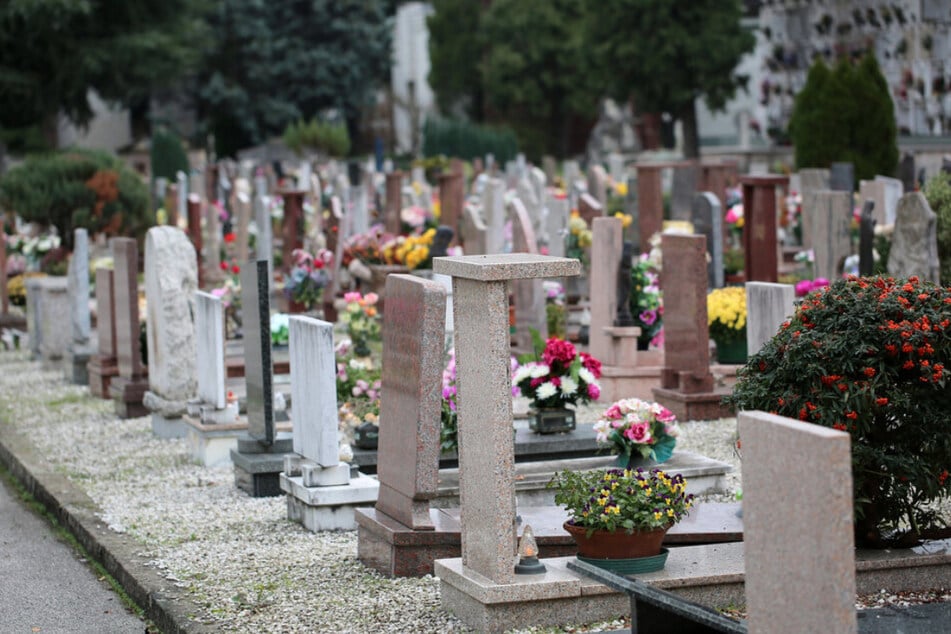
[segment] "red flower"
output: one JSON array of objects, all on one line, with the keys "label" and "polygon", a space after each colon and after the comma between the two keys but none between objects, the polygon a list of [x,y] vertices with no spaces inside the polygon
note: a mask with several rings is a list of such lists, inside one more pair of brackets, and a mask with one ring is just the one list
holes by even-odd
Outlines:
[{"label": "red flower", "polygon": [[888,404],[889,400],[887,397],[880,397],[875,400],[876,405],[880,406],[884,406]]},{"label": "red flower", "polygon": [[859,417],[858,416],[857,412],[849,410],[845,415],[846,417],[847,418],[851,420],[855,420]]},{"label": "red flower", "polygon": [[225,234],[224,234],[223,238],[225,243],[230,243],[234,242],[236,238],[236,234],[234,232],[230,232]]},{"label": "red flower", "polygon": [[227,271],[229,267],[228,263],[224,261],[220,262],[220,267],[223,271]]},{"label": "red flower", "polygon": [[559,361],[567,365],[571,363],[577,355],[576,347],[569,342],[561,339],[553,338],[549,338],[542,356],[544,362],[549,365]]},{"label": "red flower", "polygon": [[846,429],[846,425],[840,422],[835,422],[832,427],[837,430],[842,431],[846,431],[847,427]]},{"label": "red flower", "polygon": [[601,371],[602,365],[600,361],[584,351],[580,355],[583,367],[590,371],[594,376],[597,379],[601,377]]},{"label": "red flower", "polygon": [[239,265],[235,264],[231,266],[231,272],[236,275],[240,273],[240,269]]},{"label": "red flower", "polygon": [[869,367],[865,367],[867,368],[864,368],[863,372],[866,376],[870,378],[874,376],[875,376],[876,372],[875,368]]}]

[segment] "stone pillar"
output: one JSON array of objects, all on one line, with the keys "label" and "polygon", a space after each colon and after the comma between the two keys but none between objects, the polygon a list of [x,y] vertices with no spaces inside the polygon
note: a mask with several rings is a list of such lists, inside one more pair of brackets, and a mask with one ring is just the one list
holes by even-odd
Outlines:
[{"label": "stone pillar", "polygon": [[149,386],[141,357],[138,295],[138,247],[135,239],[120,237],[110,239],[114,263],[114,285],[116,348],[118,375],[110,381],[109,396],[116,401],[116,413],[122,418],[131,418],[145,415],[148,411],[142,404],[142,399]]},{"label": "stone pillar", "polygon": [[638,165],[637,170],[638,202],[638,213],[640,244],[639,243],[640,253],[650,253],[650,239],[653,235],[662,231],[663,221],[663,213],[662,166]]},{"label": "stone pillar", "polygon": [[464,177],[460,172],[439,175],[439,194],[441,210],[440,224],[448,226],[453,230],[454,234],[452,245],[458,243],[458,229],[464,201]]},{"label": "stone pillar", "polygon": [[462,572],[480,575],[494,584],[511,584],[515,577],[516,548],[514,438],[512,430],[512,412],[507,284],[510,280],[575,276],[581,271],[578,260],[526,254],[448,257],[434,259],[434,272],[453,276],[455,344],[457,366]]},{"label": "stone pillar", "polygon": [[[71,330],[71,341],[68,352],[69,359],[65,368],[66,377],[74,383],[84,385],[88,383],[87,366],[90,354],[91,323],[89,305],[89,252],[88,235],[85,229],[74,229],[74,249],[69,263],[68,278]],[[5,283],[4,279],[0,283]]]},{"label": "stone pillar", "polygon": [[743,240],[745,259],[745,275],[747,281],[755,281],[776,282],[778,275],[777,210],[777,187],[785,187],[788,183],[788,176],[764,175],[762,176],[745,176],[740,179],[743,190],[744,219]]},{"label": "stone pillar", "polygon": [[306,192],[302,190],[285,190],[278,193],[282,196],[284,203],[284,212],[282,224],[282,237],[283,241],[282,252],[282,268],[289,272],[293,259],[292,254],[295,249],[302,248],[301,238],[303,219],[303,200]]},{"label": "stone pillar", "polygon": [[87,366],[90,390],[92,394],[100,398],[109,399],[109,385],[112,378],[118,374],[118,369],[116,355],[116,339],[113,270],[101,267],[96,269],[96,279],[95,288],[97,312],[98,353],[92,356]]},{"label": "stone pillar", "polygon": [[617,296],[618,273],[623,247],[623,226],[620,218],[604,217],[594,219],[592,230],[593,235],[590,270],[591,290],[591,318],[589,340],[590,352],[597,359],[605,361],[613,355],[614,339],[604,330],[612,326],[617,315],[618,302],[623,300]]},{"label": "stone pillar", "polygon": [[396,235],[400,234],[401,224],[400,214],[402,205],[402,188],[403,174],[400,170],[385,174],[385,194],[384,227],[387,232]]}]

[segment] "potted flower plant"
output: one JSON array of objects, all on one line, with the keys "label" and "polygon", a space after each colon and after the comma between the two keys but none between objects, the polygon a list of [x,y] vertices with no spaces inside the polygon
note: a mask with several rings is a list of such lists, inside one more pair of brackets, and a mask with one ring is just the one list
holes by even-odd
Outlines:
[{"label": "potted flower plant", "polygon": [[670,458],[675,447],[679,430],[675,415],[667,408],[657,403],[634,398],[618,400],[605,410],[601,417],[593,426],[599,443],[611,445],[613,450],[618,454],[618,466],[631,466],[632,461],[640,458],[663,462]]},{"label": "potted flower plant", "polygon": [[347,303],[345,310],[340,319],[346,324],[348,334],[351,340],[354,355],[358,357],[370,357],[369,343],[372,341],[379,342],[381,335],[379,315],[376,304],[380,298],[374,293],[368,293],[364,295],[358,292],[349,292],[344,295],[344,299]]},{"label": "potted flower plant", "polygon": [[709,335],[717,344],[717,360],[721,363],[737,364],[746,362],[747,354],[746,329],[746,303],[745,288],[741,286],[731,286],[712,290],[707,299]]},{"label": "potted flower plant", "polygon": [[305,311],[309,311],[319,304],[324,288],[329,281],[328,266],[333,261],[333,253],[326,249],[321,249],[313,255],[302,249],[295,249],[292,253],[293,265],[289,274],[286,279],[284,289],[285,294],[292,303],[292,307],[301,307]]},{"label": "potted flower plant", "polygon": [[557,473],[547,486],[555,491],[555,503],[566,507],[569,518],[564,527],[578,543],[578,557],[596,565],[602,565],[622,574],[655,570],[663,567],[667,556],[661,547],[666,531],[687,514],[692,505],[693,495],[686,493],[686,481],[681,474],[670,475],[659,469],[611,469],[576,472],[567,470]]},{"label": "potted flower plant", "polygon": [[631,290],[629,299],[630,311],[636,326],[641,327],[641,334],[638,339],[638,349],[647,350],[651,341],[658,345],[662,342],[661,332],[663,325],[662,318],[663,314],[662,297],[658,282],[658,276],[656,272],[656,262],[650,259],[649,254],[643,254],[632,263],[631,272]]},{"label": "potted flower plant", "polygon": [[601,362],[585,352],[579,353],[573,344],[565,340],[550,338],[543,344],[537,333],[533,332],[536,351],[534,357],[530,355],[521,359],[524,363],[516,370],[513,379],[513,386],[518,388],[522,395],[530,398],[535,412],[530,424],[531,429],[539,433],[552,433],[570,431],[575,428],[575,413],[566,406],[598,399],[600,395],[600,387],[597,381],[601,374]]}]

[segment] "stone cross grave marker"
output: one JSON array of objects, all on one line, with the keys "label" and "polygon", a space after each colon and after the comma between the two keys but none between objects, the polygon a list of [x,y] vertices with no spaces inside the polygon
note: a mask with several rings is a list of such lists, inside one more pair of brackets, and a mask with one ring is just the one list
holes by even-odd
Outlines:
[{"label": "stone cross grave marker", "polygon": [[745,581],[749,631],[783,634],[806,632],[853,633],[857,631],[853,509],[852,465],[849,433],[757,411],[738,413],[739,432],[743,443],[743,464]]},{"label": "stone cross grave marker", "polygon": [[937,254],[936,223],[936,215],[921,192],[912,192],[905,195],[899,200],[891,248],[888,263],[888,273],[897,278],[905,278],[916,275],[925,280],[939,283],[939,262]]},{"label": "stone cross grave marker", "polygon": [[747,318],[747,326],[746,330],[748,355],[752,356],[760,350],[762,346],[778,332],[782,323],[795,312],[795,287],[788,284],[757,282],[748,282],[745,287],[746,292]]},{"label": "stone cross grave marker", "polygon": [[512,410],[507,285],[509,280],[574,276],[580,273],[580,262],[574,259],[515,253],[502,255],[446,257],[434,259],[434,272],[453,276],[455,332],[454,336],[457,366],[462,567],[487,578],[492,584],[509,584],[514,580],[516,533],[514,438],[512,431]]},{"label": "stone cross grave marker", "polygon": [[810,223],[813,229],[812,247],[814,254],[814,276],[833,280],[841,278],[842,264],[851,251],[852,196],[850,192],[823,190],[815,193],[815,205],[811,211],[812,215]]},{"label": "stone cross grave marker", "polygon": [[275,433],[273,406],[273,386],[271,348],[269,294],[267,282],[267,263],[261,260],[245,265],[241,272],[241,298],[244,338],[245,378],[246,384],[248,433],[251,438],[266,446],[274,443]]},{"label": "stone cross grave marker", "polygon": [[388,424],[380,426],[379,453],[390,458],[379,462],[378,473],[381,488],[375,508],[414,530],[433,530],[428,501],[437,495],[440,445],[443,351],[446,292],[441,284],[412,276],[396,274],[387,277],[385,319],[392,327],[385,328],[383,351],[383,394],[381,412]]},{"label": "stone cross grave marker", "polygon": [[147,338],[149,390],[143,402],[153,412],[153,430],[158,436],[185,435],[184,423],[170,427],[170,419],[181,419],[187,408],[187,402],[194,397],[197,385],[195,365],[194,294],[197,289],[197,265],[195,252],[184,233],[172,226],[152,227],[146,234],[145,255],[145,285],[147,304]]},{"label": "stone cross grave marker", "polygon": [[696,233],[705,236],[707,248],[710,258],[707,266],[708,270],[708,288],[721,288],[724,284],[724,258],[722,221],[723,216],[719,198],[710,192],[701,192],[694,195],[692,211],[692,222]]}]

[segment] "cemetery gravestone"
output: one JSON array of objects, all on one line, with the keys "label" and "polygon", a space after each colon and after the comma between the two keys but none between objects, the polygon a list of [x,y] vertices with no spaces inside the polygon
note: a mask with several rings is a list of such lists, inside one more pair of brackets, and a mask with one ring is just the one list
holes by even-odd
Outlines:
[{"label": "cemetery gravestone", "polygon": [[[546,298],[540,279],[518,279],[513,282],[513,291],[515,306],[515,349],[521,352],[529,352],[533,350],[531,330],[536,330],[543,339],[547,339]],[[524,207],[519,199],[515,198],[511,203],[511,210],[513,241],[513,253],[538,254],[537,244],[530,220]]]},{"label": "cemetery gravestone", "polygon": [[585,221],[590,228],[594,219],[603,216],[603,205],[594,197],[588,193],[584,193],[580,196],[579,203],[579,214]]},{"label": "cemetery gravestone", "polygon": [[116,354],[116,337],[113,274],[112,269],[100,267],[95,270],[96,276],[95,291],[96,295],[97,317],[98,351],[90,360],[87,366],[90,390],[92,394],[100,398],[110,399],[109,390],[109,385],[112,378],[118,374],[118,370]]},{"label": "cemetery gravestone", "polygon": [[177,201],[176,199],[177,213],[173,224],[180,227],[182,222],[187,222],[188,214],[188,178],[184,171],[179,171],[176,173],[177,187]]},{"label": "cemetery gravestone", "polygon": [[769,175],[741,177],[740,181],[743,189],[744,222],[743,241],[746,281],[776,282],[778,274],[778,260],[776,188],[787,185],[789,177]]},{"label": "cemetery gravestone", "polygon": [[7,270],[6,240],[4,235],[4,239],[0,239],[0,320],[3,320],[8,315],[9,305],[9,298],[7,284],[8,281]]},{"label": "cemetery gravestone", "polygon": [[899,200],[892,242],[888,262],[888,273],[897,278],[905,278],[916,275],[925,280],[939,283],[939,263],[937,254],[936,215],[931,209],[924,195],[919,192],[912,192],[905,195]]},{"label": "cemetery gravestone", "polygon": [[746,331],[748,356],[754,355],[778,332],[783,322],[795,312],[795,289],[793,285],[758,282],[748,282],[745,287],[746,292],[747,318],[747,326]]},{"label": "cemetery gravestone", "polygon": [[829,188],[834,191],[846,191],[851,196],[854,191],[855,186],[854,167],[852,163],[842,162],[833,162],[830,167],[830,171]]},{"label": "cemetery gravestone", "polygon": [[[884,224],[891,225],[895,223],[898,201],[906,191],[910,192],[914,189],[907,189],[899,179],[879,175],[875,177],[875,181],[884,183],[885,187],[884,198],[884,207],[883,212]],[[876,214],[876,218],[880,217]]]},{"label": "cemetery gravestone", "polygon": [[273,231],[270,208],[270,197],[260,192],[255,195],[254,204],[255,223],[257,230],[257,237],[255,245],[255,259],[266,261],[268,268],[268,276],[269,286],[273,276]]},{"label": "cemetery gravestone", "polygon": [[859,255],[859,276],[869,276],[873,274],[874,270],[874,231],[876,223],[873,213],[875,202],[871,200],[866,200],[863,206],[860,222]]},{"label": "cemetery gravestone", "polygon": [[640,253],[650,253],[650,240],[653,235],[661,232],[663,223],[663,212],[662,165],[637,165],[637,189],[639,233],[640,237],[639,244]]},{"label": "cemetery gravestone", "polygon": [[679,165],[673,168],[673,178],[671,196],[670,216],[672,220],[691,220],[692,212],[692,204],[700,183],[701,170],[698,164],[692,162]]},{"label": "cemetery gravestone", "polygon": [[906,154],[901,159],[899,165],[899,178],[902,183],[904,191],[909,192],[915,191],[917,184],[917,179],[915,161],[914,155]]},{"label": "cemetery gravestone", "polygon": [[115,401],[117,415],[122,419],[143,416],[149,412],[142,403],[142,399],[149,386],[146,370],[143,364],[140,339],[138,276],[138,248],[134,238],[112,238],[110,242],[114,261],[113,284],[115,309],[116,352],[118,376],[113,378],[109,387],[109,394]]},{"label": "cemetery gravestone", "polygon": [[53,369],[60,370],[71,343],[71,329],[63,325],[64,317],[70,315],[70,299],[68,291],[68,278],[61,276],[49,276],[40,278],[40,298],[39,329],[41,334],[39,351],[44,369]]},{"label": "cemetery gravestone", "polygon": [[486,253],[491,254],[502,253],[504,248],[505,205],[504,200],[504,185],[502,180],[497,178],[490,178],[486,183],[482,198],[482,207],[487,226],[486,243]]},{"label": "cemetery gravestone", "polygon": [[241,263],[246,262],[249,258],[249,233],[252,216],[252,201],[249,182],[245,179],[240,178],[235,181],[235,201],[234,205],[236,226],[234,227],[236,247],[235,252],[236,260]]},{"label": "cemetery gravestone", "polygon": [[851,633],[857,632],[853,508],[852,466],[848,433],[761,412],[740,412],[738,416],[739,432],[743,442],[743,464],[745,581],[749,631],[781,634],[807,632]]},{"label": "cemetery gravestone", "polygon": [[187,409],[187,402],[195,396],[196,385],[195,366],[194,294],[197,289],[197,265],[194,251],[184,234],[175,227],[152,227],[146,234],[145,267],[145,280],[147,307],[147,335],[149,391],[144,395],[143,403],[152,413],[152,431],[159,437],[184,437],[186,430],[182,417]]},{"label": "cemetery gravestone", "polygon": [[820,191],[815,194],[815,206],[812,211],[811,225],[814,231],[812,247],[814,254],[814,276],[834,280],[841,278],[843,261],[851,252],[851,224],[852,218],[851,193],[843,191]]},{"label": "cemetery gravestone", "polygon": [[89,379],[87,367],[91,352],[91,324],[89,302],[89,250],[88,233],[84,228],[74,229],[74,250],[69,262],[68,277],[68,288],[70,308],[71,340],[66,370],[67,378],[76,384],[88,384]]},{"label": "cemetery gravestone", "polygon": [[460,231],[462,239],[463,247],[466,253],[471,255],[484,254],[487,252],[487,228],[482,218],[477,206],[471,203],[467,203],[464,208]]},{"label": "cemetery gravestone", "polygon": [[238,439],[238,449],[230,451],[234,468],[236,485],[253,497],[277,496],[281,494],[278,475],[283,470],[284,454],[293,451],[292,438],[285,434],[276,434],[274,416],[269,294],[267,280],[267,263],[260,260],[244,267],[241,272],[241,289],[243,321],[248,434]]},{"label": "cemetery gravestone", "polygon": [[815,207],[815,195],[818,191],[830,189],[829,183],[830,174],[828,169],[804,169],[799,171],[800,190],[802,205],[802,243],[804,247],[810,248],[812,244],[811,210]]},{"label": "cemetery gravestone", "polygon": [[547,199],[548,216],[547,221],[547,232],[549,237],[548,246],[548,255],[555,257],[565,257],[565,242],[568,231],[568,222],[570,214],[569,200],[564,196],[549,195]]},{"label": "cemetery gravestone", "polygon": [[440,223],[449,226],[457,235],[465,197],[464,184],[464,176],[460,173],[441,174],[439,178],[441,212]]},{"label": "cemetery gravestone", "polygon": [[617,289],[618,272],[623,245],[623,229],[621,219],[613,218],[596,218],[593,222],[590,272],[591,280],[591,319],[589,341],[591,354],[601,361],[613,356],[614,340],[604,328],[612,326],[617,313],[618,304]]},{"label": "cemetery gravestone", "polygon": [[719,199],[710,192],[703,192],[694,195],[692,214],[692,222],[696,233],[706,237],[706,244],[710,258],[708,264],[708,285],[710,289],[724,287],[724,269],[722,213]]},{"label": "cemetery gravestone", "polygon": [[25,279],[27,326],[29,338],[31,357],[34,361],[40,359],[40,349],[42,336],[41,325],[41,316],[42,306],[41,299],[41,277],[30,277]]},{"label": "cemetery gravestone", "polygon": [[[589,167],[587,183],[588,187],[588,194],[598,203],[598,207],[607,204],[607,175],[603,167],[599,164],[594,164]],[[590,226],[590,219],[588,221]]]},{"label": "cemetery gravestone", "polygon": [[306,192],[302,190],[285,190],[278,193],[284,200],[284,212],[282,224],[282,267],[288,271],[292,265],[293,259],[292,252],[302,247],[301,238],[303,227],[303,199]]},{"label": "cemetery gravestone", "polygon": [[400,214],[402,205],[401,198],[403,174],[401,171],[394,171],[386,174],[384,221],[384,227],[387,232],[397,236],[400,232],[401,226]]},{"label": "cemetery gravestone", "polygon": [[873,216],[879,225],[886,225],[885,212],[886,183],[876,180],[861,180],[859,188],[861,201],[873,201],[874,205],[873,210]]}]

